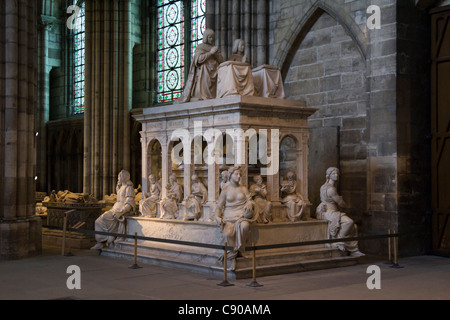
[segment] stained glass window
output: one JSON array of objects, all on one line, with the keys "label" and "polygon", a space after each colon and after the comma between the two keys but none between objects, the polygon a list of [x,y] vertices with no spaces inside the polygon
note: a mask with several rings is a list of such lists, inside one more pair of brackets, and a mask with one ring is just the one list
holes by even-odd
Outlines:
[{"label": "stained glass window", "polygon": [[78,15],[74,21],[74,25],[73,34],[74,35],[73,46],[74,70],[73,72],[74,78],[73,82],[74,86],[73,88],[74,92],[74,105],[73,114],[79,114],[84,113],[85,99],[85,3],[83,2],[79,4],[80,10]]},{"label": "stained glass window", "polygon": [[182,92],[184,85],[185,75],[188,71],[189,63],[186,59],[193,56],[193,53],[198,43],[202,40],[205,27],[205,17],[206,5],[205,0],[183,1],[157,0],[157,94],[156,98],[158,103],[169,102],[179,98]]}]

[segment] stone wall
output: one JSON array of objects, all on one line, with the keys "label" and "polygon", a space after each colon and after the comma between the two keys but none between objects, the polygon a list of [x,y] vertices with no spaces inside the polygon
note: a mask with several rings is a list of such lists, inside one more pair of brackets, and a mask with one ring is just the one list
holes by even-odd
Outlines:
[{"label": "stone wall", "polygon": [[[311,1],[271,1],[270,12],[269,57],[270,63],[279,66],[285,80],[287,98],[304,99],[309,107],[318,107],[319,111],[311,117],[309,123],[314,135],[314,128],[335,127],[339,129],[339,153],[338,162],[342,175],[340,192],[349,205],[348,213],[358,224],[363,232],[379,231],[386,232],[388,228],[422,235],[427,226],[422,223],[425,215],[427,193],[423,190],[426,183],[427,150],[417,148],[423,141],[427,125],[418,119],[428,119],[427,96],[420,88],[427,85],[419,75],[427,74],[426,67],[417,67],[424,58],[429,47],[426,37],[429,27],[424,18],[425,13],[414,10],[414,3],[407,7],[396,1],[351,1],[347,0]],[[381,29],[370,29],[365,25],[370,14],[365,12],[370,4],[377,4],[381,10]],[[384,243],[373,241],[366,244],[364,249],[374,252],[385,251]],[[404,241],[404,253],[423,252],[424,248]],[[415,205],[412,224],[406,214]],[[412,101],[420,101],[421,107],[412,107]],[[422,50],[414,51],[421,42]]]},{"label": "stone wall", "polygon": [[431,181],[430,158],[431,154],[430,141],[431,124],[430,73],[431,68],[430,45],[431,41],[430,28],[431,24],[430,17],[425,11],[417,9],[412,3],[404,2],[398,4],[397,17],[398,28],[397,45],[397,65],[398,72],[396,84],[397,90],[397,113],[398,159],[398,193],[399,231],[406,235],[400,240],[409,245],[403,251],[408,254],[413,254],[419,252],[428,252],[431,248],[431,214]]},{"label": "stone wall", "polygon": [[[349,213],[356,219],[361,220],[361,215],[365,210],[366,184],[367,142],[368,141],[367,112],[368,97],[366,92],[367,82],[365,62],[353,40],[339,23],[327,13],[323,13],[314,24],[302,42],[293,59],[285,80],[285,88],[288,98],[306,100],[307,106],[320,109],[309,119],[309,124],[312,129],[311,134],[314,140],[315,127],[339,127],[339,151],[338,158],[339,162],[333,165],[340,167],[342,172],[341,185],[341,192],[351,209]],[[310,194],[318,194],[320,185],[325,182],[325,168],[310,165],[309,172],[312,180],[320,180],[320,184],[309,183],[316,187],[309,190]],[[318,158],[319,162],[329,157],[328,153],[333,150],[323,150],[323,154]],[[328,141],[334,137],[322,137]],[[313,203],[314,208],[320,203]]]}]

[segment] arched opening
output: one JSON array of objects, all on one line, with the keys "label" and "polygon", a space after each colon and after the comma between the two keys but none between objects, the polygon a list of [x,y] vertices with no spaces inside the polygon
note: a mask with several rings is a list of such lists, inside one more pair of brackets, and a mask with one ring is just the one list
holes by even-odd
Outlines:
[{"label": "arched opening", "polygon": [[206,140],[203,136],[195,136],[192,141],[191,150],[191,154],[192,174],[196,174],[203,182],[207,181],[208,177],[208,168],[207,164],[206,159],[208,152],[208,144]]},{"label": "arched opening", "polygon": [[169,154],[168,160],[169,176],[174,173],[177,178],[177,180],[182,186],[184,182],[184,171],[185,167],[184,160],[184,150],[182,141],[179,138],[170,142],[168,150]]},{"label": "arched opening", "polygon": [[[161,182],[162,168],[162,148],[160,143],[157,139],[153,139],[150,143],[148,147],[148,157],[147,161],[148,175],[152,175],[151,174],[155,177],[158,182]],[[149,190],[146,191],[149,192]]]},{"label": "arched opening", "polygon": [[291,171],[298,175],[297,170],[297,143],[294,137],[288,135],[282,138],[280,145],[279,155],[280,167],[280,184],[288,172]]},{"label": "arched opening", "polygon": [[[267,168],[270,157],[268,146],[268,138],[266,134],[256,133],[248,137],[248,150],[247,154],[248,172],[248,184],[249,186],[254,183],[254,177],[260,175],[263,168]],[[261,176],[266,184],[266,176]]]}]

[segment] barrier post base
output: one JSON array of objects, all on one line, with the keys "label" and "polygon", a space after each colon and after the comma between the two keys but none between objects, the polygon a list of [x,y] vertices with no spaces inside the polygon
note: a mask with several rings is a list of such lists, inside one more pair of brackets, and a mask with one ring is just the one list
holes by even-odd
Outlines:
[{"label": "barrier post base", "polygon": [[225,280],[220,283],[216,285],[220,286],[225,287],[231,286],[233,286],[235,285],[231,283],[226,280]]},{"label": "barrier post base", "polygon": [[255,280],[253,281],[249,284],[246,286],[253,287],[260,287],[264,286],[260,284]]}]

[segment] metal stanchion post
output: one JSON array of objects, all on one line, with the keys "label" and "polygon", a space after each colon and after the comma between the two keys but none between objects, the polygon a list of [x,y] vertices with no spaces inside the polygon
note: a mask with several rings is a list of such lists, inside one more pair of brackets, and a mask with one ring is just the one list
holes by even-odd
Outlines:
[{"label": "metal stanchion post", "polygon": [[[70,231],[68,231],[68,252],[63,255],[66,256],[74,256],[71,252],[71,238],[72,232]],[[69,228],[71,228],[73,227],[69,225]]]},{"label": "metal stanchion post", "polygon": [[133,269],[138,269],[143,267],[140,267],[137,263],[137,232],[135,232],[134,241],[134,264],[128,268]]},{"label": "metal stanchion post", "polygon": [[62,247],[62,251],[61,255],[65,256],[65,243],[66,237],[67,221],[67,217],[68,213],[66,212],[64,213],[63,222],[63,232]]},{"label": "metal stanchion post", "polygon": [[[396,268],[404,268],[398,264],[398,236],[395,236],[393,240],[394,258],[393,264],[389,267]],[[394,229],[394,233],[395,235],[395,231]]]},{"label": "metal stanchion post", "polygon": [[66,235],[67,225],[68,215],[71,213],[76,211],[77,210],[74,209],[64,212],[63,221],[63,231],[62,248],[62,254],[64,257],[65,253],[65,247]]},{"label": "metal stanchion post", "polygon": [[220,283],[217,285],[225,287],[228,286],[232,286],[234,285],[229,282],[228,283],[227,276],[227,247],[227,242],[225,242],[224,247],[223,265],[224,267],[224,280]]},{"label": "metal stanchion post", "polygon": [[[69,230],[68,233],[68,252],[63,255],[68,256],[74,256],[74,255],[71,251],[71,249],[72,231]],[[86,223],[81,221],[72,226],[69,225],[69,229],[73,229],[78,229]]]},{"label": "metal stanchion post", "polygon": [[[389,235],[388,240],[388,261],[385,262],[385,264],[391,264],[394,262],[392,262],[391,245],[391,238]],[[388,234],[390,235],[391,233],[390,229],[388,229]]]},{"label": "metal stanchion post", "polygon": [[253,249],[252,266],[252,282],[247,286],[254,287],[260,287],[264,285],[259,284],[256,280],[256,254],[255,245],[253,242]]}]

